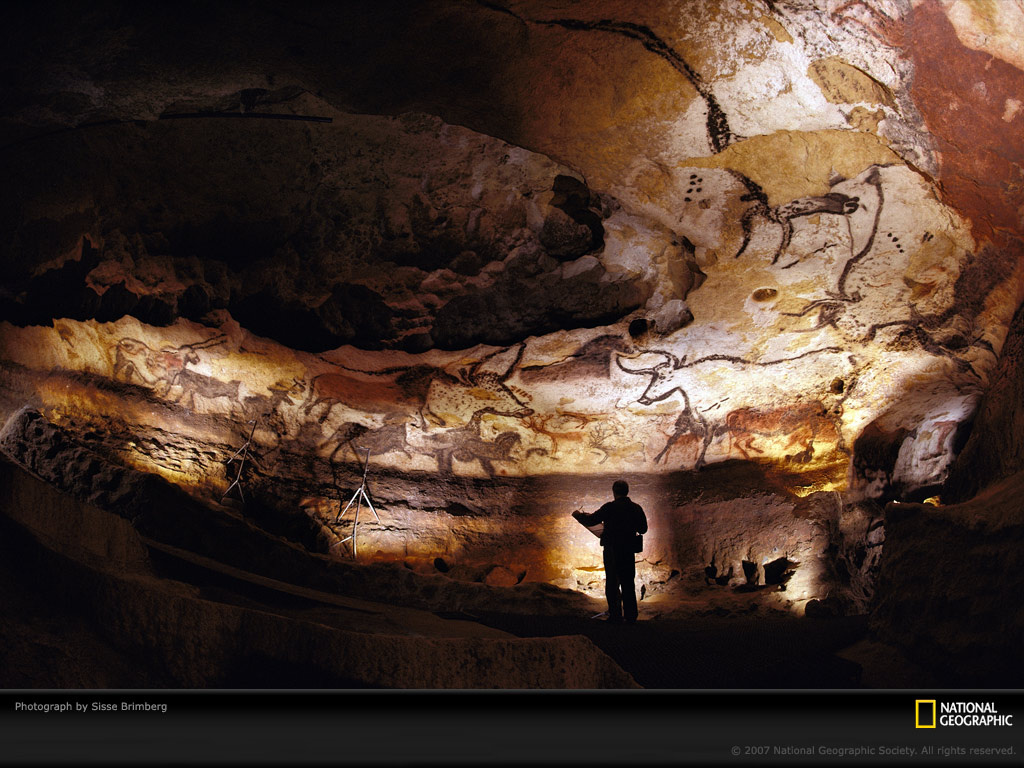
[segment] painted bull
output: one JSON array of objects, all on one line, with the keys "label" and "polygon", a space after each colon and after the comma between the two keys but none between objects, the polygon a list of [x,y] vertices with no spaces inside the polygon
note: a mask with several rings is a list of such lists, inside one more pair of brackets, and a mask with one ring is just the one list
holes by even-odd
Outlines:
[{"label": "painted bull", "polygon": [[173,386],[180,386],[182,392],[175,398],[170,398],[175,402],[181,402],[185,398],[187,407],[194,410],[196,396],[209,400],[224,398],[228,400],[229,405],[240,404],[239,395],[240,381],[234,380],[227,382],[185,368],[178,372],[173,382]]},{"label": "painted bull", "polygon": [[186,370],[187,365],[199,363],[197,351],[223,343],[223,335],[201,342],[177,347],[165,346],[158,350],[154,349],[141,341],[130,337],[119,340],[115,346],[112,374],[115,379],[122,377],[123,381],[130,383],[135,379],[142,383],[155,388],[163,384],[162,395],[167,395],[181,373]]}]

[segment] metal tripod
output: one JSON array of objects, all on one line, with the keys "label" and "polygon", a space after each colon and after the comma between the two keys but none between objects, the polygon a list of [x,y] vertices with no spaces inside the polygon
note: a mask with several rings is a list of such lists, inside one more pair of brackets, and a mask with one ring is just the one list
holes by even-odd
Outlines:
[{"label": "metal tripod", "polygon": [[370,453],[371,449],[367,448],[366,455],[361,483],[344,509],[337,514],[334,522],[337,523],[347,512],[355,501],[356,507],[352,533],[338,543],[342,543],[351,540],[352,545],[353,560],[357,555],[357,544],[356,537],[362,502],[365,501],[379,524],[380,520],[366,490],[366,482]]},{"label": "metal tripod", "polygon": [[233,489],[237,488],[240,499],[245,504],[244,496],[241,485],[241,479],[246,459],[249,458],[249,448],[254,434],[258,419],[254,419],[249,422],[252,426],[249,436],[241,448],[231,457],[225,461],[225,465],[230,465],[234,461],[239,460],[237,476],[224,493],[221,498],[222,504]]}]

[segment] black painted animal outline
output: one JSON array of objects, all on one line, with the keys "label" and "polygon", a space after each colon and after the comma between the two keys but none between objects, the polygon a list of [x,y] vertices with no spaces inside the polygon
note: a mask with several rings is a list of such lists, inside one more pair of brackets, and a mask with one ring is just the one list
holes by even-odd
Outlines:
[{"label": "black painted animal outline", "polygon": [[329,455],[328,460],[332,465],[336,460],[338,455],[347,445],[352,451],[357,463],[362,463],[368,449],[371,456],[379,456],[394,451],[402,453],[409,459],[413,459],[413,453],[420,453],[408,443],[406,421],[385,424],[379,427],[370,427],[358,422],[344,422],[337,427],[334,432],[321,442],[319,448],[324,448],[332,442],[337,443]]},{"label": "black painted animal outline", "polygon": [[[665,350],[645,350],[642,355],[654,354],[663,356],[666,360],[648,368],[632,369],[622,365],[622,358],[634,359],[640,355],[628,357],[619,354],[615,359],[619,368],[626,373],[633,375],[649,375],[650,379],[642,394],[635,401],[643,405],[651,405],[666,400],[678,391],[685,403],[673,427],[673,432],[662,451],[655,457],[655,464],[663,459],[673,444],[687,434],[698,434],[703,444],[695,464],[698,469],[704,465],[707,451],[715,437],[721,433],[721,429],[711,429],[705,417],[693,408],[689,394],[680,381],[683,377],[677,372],[708,362],[728,362],[737,364],[764,367],[791,362],[822,353],[842,354],[843,350],[838,347],[824,347],[805,352],[792,357],[761,362],[730,355],[714,354],[688,362],[685,354],[680,358]],[[655,386],[666,383],[673,385],[656,392]]]},{"label": "black painted animal outline", "polygon": [[[862,247],[856,252],[852,251],[855,241],[852,230],[852,226],[847,217],[847,226],[850,233],[851,255],[846,261],[837,282],[836,290],[826,291],[827,298],[812,300],[797,312],[785,312],[780,314],[790,317],[803,317],[815,309],[820,311],[814,327],[796,332],[812,332],[827,326],[838,330],[838,320],[847,305],[860,302],[863,297],[857,292],[849,295],[846,290],[846,282],[855,266],[864,259],[873,247],[884,205],[885,197],[879,170],[881,166],[874,165],[863,182],[875,188],[878,200],[869,234]],[[845,217],[859,209],[860,201],[858,196],[858,207],[842,214]]]},{"label": "black painted animal outline", "polygon": [[495,477],[494,462],[515,462],[510,453],[522,443],[521,435],[513,430],[503,430],[492,440],[485,440],[482,436],[481,424],[484,413],[475,412],[467,425],[435,433],[428,437],[428,447],[432,444],[437,447],[430,451],[437,461],[439,473],[450,477],[453,473],[453,459],[465,463],[478,462],[485,473],[490,477]]},{"label": "black painted animal outline", "polygon": [[[169,386],[165,395],[171,402],[182,404],[191,410],[195,409],[196,395],[210,401],[225,398],[231,403],[240,407],[243,405],[239,396],[242,381],[235,379],[225,382],[215,377],[209,376],[184,367],[174,378],[173,383]],[[172,386],[177,386],[181,388],[180,394],[174,398],[168,397]]]},{"label": "black painted animal outline", "polygon": [[305,392],[305,383],[298,378],[293,376],[290,382],[283,379],[278,380],[266,388],[272,393],[269,397],[257,394],[246,397],[241,403],[243,413],[250,418],[258,418],[280,439],[286,436],[288,432],[288,424],[279,409],[285,402],[301,405],[302,400],[296,400],[294,395],[299,395]]},{"label": "black painted animal outline", "polygon": [[[817,309],[818,316],[814,327],[793,331],[804,333],[817,331],[826,326],[839,330],[839,320],[849,306],[860,302],[864,299],[859,291],[849,292],[847,283],[855,268],[868,257],[875,245],[886,201],[884,186],[880,171],[887,166],[875,164],[862,181],[873,187],[877,196],[877,202],[868,235],[859,249],[854,252],[855,240],[850,222],[847,217],[847,225],[850,236],[851,254],[844,264],[834,291],[827,291],[827,298],[810,301],[800,311],[780,313],[789,317],[803,317]],[[914,341],[923,349],[933,354],[953,360],[961,370],[967,370],[971,367],[969,362],[963,360],[936,341],[928,329],[948,319],[952,309],[936,316],[923,316],[913,305],[908,304],[910,318],[872,323],[856,341],[869,342],[875,338],[880,329],[896,327],[907,328]],[[854,208],[840,215],[847,216],[859,208]],[[924,242],[931,239],[930,233],[926,233]],[[850,198],[863,205],[859,198]]]},{"label": "black painted animal outline", "polygon": [[[781,237],[770,264],[775,265],[790,244],[793,232],[792,219],[821,213],[847,216],[860,208],[859,197],[846,195],[842,193],[830,192],[820,196],[810,196],[796,199],[782,205],[773,207],[769,205],[767,196],[758,184],[739,172],[729,169],[729,173],[747,188],[747,193],[739,197],[743,201],[749,201],[755,204],[745,210],[740,221],[743,234],[743,240],[734,257],[738,258],[747,250],[753,235],[753,221],[759,216],[781,227]],[[786,270],[798,263],[798,259],[782,267]]]},{"label": "black painted animal outline", "polygon": [[562,28],[577,31],[596,31],[616,34],[638,42],[647,50],[663,59],[675,70],[684,76],[704,102],[707,111],[706,126],[709,144],[714,153],[718,154],[739,138],[729,127],[728,120],[711,89],[698,72],[671,46],[647,26],[633,22],[604,19],[593,21],[566,18],[556,19],[541,19],[527,18],[504,6],[490,0],[477,0],[481,6],[510,15],[523,23]]},{"label": "black painted animal outline", "polygon": [[[200,360],[198,351],[222,344],[227,340],[223,333],[205,340],[175,347],[164,346],[157,350],[140,340],[132,337],[121,337],[114,346],[114,360],[112,366],[112,378],[116,380],[120,374],[124,373],[124,381],[130,384],[133,376],[137,377],[142,383],[155,388],[161,382],[165,385],[161,396],[166,397],[181,373],[190,364],[197,364]],[[147,376],[143,369],[151,375]]]}]

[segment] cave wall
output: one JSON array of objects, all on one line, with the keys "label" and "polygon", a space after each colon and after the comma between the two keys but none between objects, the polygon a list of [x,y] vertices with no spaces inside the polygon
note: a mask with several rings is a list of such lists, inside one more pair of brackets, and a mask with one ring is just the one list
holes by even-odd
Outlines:
[{"label": "cave wall", "polygon": [[998,366],[991,376],[991,384],[982,399],[963,449],[959,454],[946,487],[950,501],[966,501],[988,485],[1020,472],[1024,467],[1024,381],[1024,307],[1014,317]]},{"label": "cave wall", "polygon": [[[0,450],[8,459],[76,498],[131,522],[131,535],[218,561],[226,566],[324,590],[383,598],[401,605],[497,609],[504,601],[482,590],[484,586],[524,589],[533,613],[561,612],[574,607],[561,600],[545,606],[537,589],[552,585],[599,598],[603,593],[602,560],[596,538],[565,513],[575,507],[595,508],[604,501],[615,476],[469,479],[452,477],[446,482],[427,474],[376,473],[370,485],[376,518],[365,508],[357,531],[347,504],[359,482],[359,468],[324,465],[294,481],[247,471],[242,494],[222,494],[232,475],[206,492],[192,485],[190,496],[142,462],[131,467],[117,444],[80,441],[81,425],[51,423],[40,412],[25,408],[10,418],[0,434]],[[831,597],[834,610],[864,609],[860,571],[870,575],[859,549],[871,523],[832,492],[796,497],[780,480],[752,467],[716,467],[698,475],[638,478],[630,492],[646,509],[651,524],[637,566],[637,579],[648,598],[700,594],[714,603],[738,590],[749,596],[741,610],[797,611],[808,601]],[[8,515],[46,535],[64,533],[50,544],[59,551],[77,556],[80,520],[68,518],[66,503],[50,514],[35,515],[30,504],[11,504]],[[382,567],[374,593],[358,576],[359,563],[378,561]],[[218,459],[228,455],[229,445],[211,449],[208,461],[228,476]],[[134,439],[156,445],[165,435],[131,433]],[[178,449],[195,449],[192,441],[178,440]],[[730,614],[736,606],[707,608]],[[176,446],[162,444],[161,453],[168,453]]]},{"label": "cave wall", "polygon": [[902,648],[953,686],[1009,688],[1020,687],[1019,650],[1024,639],[1024,613],[1020,602],[1022,535],[1024,531],[1024,508],[1019,501],[1024,477],[1020,472],[991,485],[966,502],[939,508],[921,504],[888,504],[885,515],[885,539],[870,625],[877,638]]},{"label": "cave wall", "polygon": [[[338,437],[366,431],[382,462],[476,475],[587,471],[671,471],[734,458],[834,472],[825,488],[903,495],[945,480],[959,424],[970,418],[1021,290],[1001,185],[987,183],[969,200],[958,178],[979,177],[993,163],[988,146],[1006,137],[1001,156],[1014,166],[1013,61],[982,67],[979,53],[960,41],[972,21],[941,4],[847,4],[828,11],[781,4],[700,3],[680,15],[655,2],[630,7],[628,19],[597,3],[568,15],[535,2],[501,6],[463,2],[405,10],[400,4],[317,10],[325,33],[316,36],[300,23],[311,6],[238,13],[227,5],[176,18],[102,5],[74,24],[100,31],[98,61],[73,62],[67,51],[43,44],[25,52],[9,110],[5,223],[13,279],[4,287],[3,315],[17,326],[51,325],[91,363],[61,359],[59,366],[149,388],[170,402],[234,417],[252,403],[325,455]],[[939,119],[935,63],[919,50],[941,48],[992,91],[966,102],[991,138],[978,153],[962,152],[956,124]],[[160,33],[185,25],[212,30],[230,22],[253,43],[249,52],[216,45],[208,32],[194,34],[188,56],[179,56]],[[240,336],[234,327],[281,343],[259,375],[229,363]],[[900,450],[886,467],[847,458],[868,425]],[[6,359],[37,372],[56,364],[21,349],[37,340],[5,330]],[[300,418],[288,418],[282,391],[303,401]],[[128,60],[138,71],[166,73],[163,85],[128,74]],[[425,356],[365,356],[359,351],[381,348]],[[500,38],[505,58],[483,55]],[[293,351],[334,354],[295,360]],[[708,47],[727,30],[731,45]],[[142,359],[125,363],[125,344]],[[34,22],[25,10],[12,28]],[[165,367],[144,356],[171,355]]]},{"label": "cave wall", "polygon": [[[635,682],[585,637],[536,638],[424,637],[414,633],[350,631],[249,606],[225,603],[214,592],[165,578],[150,560],[151,544],[125,519],[58,491],[5,460],[0,465],[3,492],[0,508],[43,545],[33,557],[19,557],[20,577],[34,579],[45,600],[77,617],[84,617],[121,656],[120,678],[133,688],[155,680],[168,687],[204,688],[264,685],[362,688],[634,688]],[[17,637],[5,654],[0,681],[12,685],[24,660],[18,656]],[[78,677],[105,672],[87,655],[78,659]],[[39,686],[38,671],[27,687]]]},{"label": "cave wall", "polygon": [[[548,204],[512,207],[533,218],[535,228],[500,227],[489,241],[498,255],[474,277],[420,264],[402,271],[378,231],[375,246],[362,258],[343,246],[335,260],[320,252],[311,266],[277,254],[227,276],[220,262],[148,254],[144,240],[129,248],[115,232],[97,249],[87,238],[80,241],[78,309],[70,310],[67,285],[66,266],[30,278],[9,306],[16,323],[4,332],[11,379],[43,375],[109,381],[114,390],[147,391],[182,412],[271,420],[277,437],[331,454],[359,431],[388,465],[412,456],[416,467],[479,474],[573,471],[664,471],[735,458],[813,469],[833,465],[835,487],[844,487],[846,454],[866,425],[915,434],[899,476],[908,485],[936,484],[948,467],[952,429],[973,410],[981,375],[994,363],[994,339],[965,337],[973,299],[954,290],[969,257],[963,238],[915,175],[902,168],[871,166],[856,179],[838,183],[828,195],[793,201],[807,227],[794,227],[787,250],[751,255],[755,238],[734,243],[739,252],[714,267],[672,243],[672,234],[619,212],[604,220],[602,252],[559,262],[548,224],[564,213]],[[440,346],[431,352],[380,354],[352,347],[319,348],[362,335],[415,348]],[[739,200],[745,188],[728,173],[714,179],[699,181]],[[359,282],[329,282],[376,260],[388,267]],[[443,258],[484,260],[464,247],[473,241],[451,244]],[[512,346],[463,346],[473,342],[518,339]],[[61,407],[52,392],[36,385],[47,407]],[[555,186],[552,168],[533,191]],[[581,249],[593,247],[593,233],[584,226]],[[29,312],[66,315],[44,323]],[[195,299],[191,320],[175,315]],[[162,321],[152,317],[154,303],[165,308]],[[303,298],[293,282],[301,279],[308,291]],[[747,218],[732,221],[738,236]],[[229,283],[208,282],[206,271]]]},{"label": "cave wall", "polygon": [[[786,2],[590,3],[569,7],[527,2],[378,3],[163,7],[45,4],[17,10],[4,33],[0,211],[0,417],[25,407],[112,466],[163,476],[206,505],[222,501],[238,466],[226,462],[252,437],[243,485],[277,523],[295,531],[313,519],[313,546],[344,556],[344,529],[332,522],[369,457],[385,523],[367,523],[367,558],[399,561],[436,576],[438,558],[470,580],[545,581],[597,592],[596,546],[566,515],[576,502],[595,508],[613,477],[629,475],[656,521],[640,573],[652,590],[676,579],[700,586],[706,566],[742,585],[745,559],[759,575],[781,557],[798,564],[790,589],[805,601],[839,588],[847,605],[867,605],[882,535],[873,501],[971,492],[1016,470],[1017,432],[1017,330],[1006,335],[1024,294],[1020,234],[1022,63],[1009,35],[1024,19],[1020,5],[876,0],[813,5]],[[947,491],[943,487],[984,393],[988,396]],[[68,465],[91,488],[89,462]],[[756,490],[737,482],[755,471]]]}]

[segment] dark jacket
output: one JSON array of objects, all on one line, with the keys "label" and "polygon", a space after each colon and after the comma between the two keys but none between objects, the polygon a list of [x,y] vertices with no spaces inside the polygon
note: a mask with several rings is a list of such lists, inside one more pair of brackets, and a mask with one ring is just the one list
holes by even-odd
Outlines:
[{"label": "dark jacket", "polygon": [[581,513],[576,517],[587,527],[601,523],[605,524],[600,540],[601,546],[626,549],[632,547],[635,534],[647,533],[648,527],[646,516],[642,507],[626,497],[622,497],[607,503],[594,513]]}]

